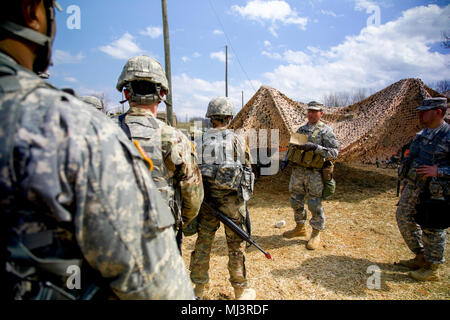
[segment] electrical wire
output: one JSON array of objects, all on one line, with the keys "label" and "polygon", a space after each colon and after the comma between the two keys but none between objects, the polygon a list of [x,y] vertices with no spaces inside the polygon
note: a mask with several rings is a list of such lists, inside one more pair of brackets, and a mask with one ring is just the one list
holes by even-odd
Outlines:
[{"label": "electrical wire", "polygon": [[217,13],[216,12],[212,3],[211,0],[208,0],[211,8],[218,21],[227,40],[233,52],[237,59],[238,63],[240,66],[242,70],[242,71],[245,75],[251,86],[255,92],[257,91],[254,87],[247,73],[243,67],[237,54],[236,51],[235,51],[230,39],[227,34],[223,25]]}]

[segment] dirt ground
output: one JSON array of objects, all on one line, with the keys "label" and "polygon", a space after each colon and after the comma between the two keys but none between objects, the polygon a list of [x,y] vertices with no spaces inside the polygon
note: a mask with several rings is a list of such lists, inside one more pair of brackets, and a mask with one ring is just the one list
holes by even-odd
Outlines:
[{"label": "dirt ground", "polygon": [[[403,240],[397,226],[395,218],[396,204],[398,200],[396,196],[396,170],[392,169],[377,168],[373,165],[346,165],[338,164],[335,171],[337,186],[336,193],[333,198],[323,203],[326,219],[326,228],[322,234],[321,249],[314,251],[307,250],[305,246],[308,238],[285,239],[280,235],[294,226],[293,212],[290,207],[288,187],[290,172],[290,167],[280,175],[260,177],[257,181],[253,198],[248,202],[252,223],[252,238],[273,256],[273,260],[267,260],[261,252],[252,246],[246,253],[247,274],[251,285],[257,292],[257,299],[266,300],[351,299],[389,300],[404,299],[450,299],[450,267],[448,262],[441,268],[441,281],[422,283],[408,277],[406,268],[394,265],[394,261],[413,257]],[[229,276],[227,268],[228,257],[224,230],[222,226],[216,234],[211,256],[209,287],[205,293],[204,299],[233,299],[233,290],[228,280]],[[183,258],[189,267],[190,254],[194,248],[196,236],[184,238]],[[371,270],[381,270],[380,276],[379,289],[369,289],[367,284],[377,284],[374,276],[379,275]],[[286,220],[286,226],[280,229],[275,228],[275,223],[281,220]],[[446,260],[449,259],[450,248],[447,244]],[[309,234],[312,228],[308,225]]]}]

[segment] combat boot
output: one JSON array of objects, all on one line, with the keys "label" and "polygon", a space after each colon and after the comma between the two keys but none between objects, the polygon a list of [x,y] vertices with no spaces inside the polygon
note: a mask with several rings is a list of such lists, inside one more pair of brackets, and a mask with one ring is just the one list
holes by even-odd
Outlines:
[{"label": "combat boot", "polygon": [[307,249],[312,250],[318,249],[320,244],[320,230],[318,230],[313,228],[312,232],[311,237],[306,246]]},{"label": "combat boot", "polygon": [[409,276],[419,281],[436,281],[440,280],[439,272],[440,264],[434,264],[429,262],[425,262],[424,266],[421,268],[417,270],[409,272]]},{"label": "combat boot", "polygon": [[235,299],[238,300],[255,300],[256,296],[256,291],[252,288],[241,288],[235,287],[234,289],[235,295]]},{"label": "combat boot", "polygon": [[302,237],[307,235],[305,225],[303,224],[299,224],[297,223],[294,229],[283,233],[283,237],[287,238]]},{"label": "combat boot", "polygon": [[400,260],[398,263],[398,264],[414,270],[416,270],[422,268],[425,264],[426,262],[424,258],[424,254],[422,252],[421,254],[417,254],[415,258],[407,260]]},{"label": "combat boot", "polygon": [[194,290],[194,294],[196,298],[196,299],[201,300],[203,297],[204,291],[206,284],[196,284]]}]

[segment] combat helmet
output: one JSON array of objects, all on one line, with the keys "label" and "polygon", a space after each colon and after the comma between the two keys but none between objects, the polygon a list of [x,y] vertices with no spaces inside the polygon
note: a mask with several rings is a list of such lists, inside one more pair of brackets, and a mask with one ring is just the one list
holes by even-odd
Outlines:
[{"label": "combat helmet", "polygon": [[224,117],[229,116],[233,117],[235,113],[234,106],[230,98],[224,97],[215,97],[209,102],[207,111],[206,116],[207,118],[216,117]]},{"label": "combat helmet", "polygon": [[98,110],[102,110],[103,109],[103,105],[100,99],[94,96],[82,96],[81,99],[82,100],[90,105],[91,105],[98,109]]},{"label": "combat helmet", "polygon": [[[0,29],[4,32],[6,32],[14,36],[33,43],[37,45],[35,52],[36,54],[32,69],[36,74],[40,74],[46,71],[51,64],[51,59],[52,47],[56,31],[56,22],[54,9],[57,8],[60,12],[62,9],[56,0],[45,0],[43,4],[46,11],[47,27],[47,31],[45,35],[28,27],[10,20],[2,16],[0,23]],[[17,1],[10,1],[10,4],[15,2]]]},{"label": "combat helmet", "polygon": [[[130,93],[130,100],[140,105],[151,104],[157,101],[162,101],[165,95],[169,93],[168,81],[164,71],[160,63],[151,57],[146,55],[142,55],[131,58],[127,61],[118,80],[116,87],[119,92],[122,92],[124,86]],[[149,83],[156,85],[153,93],[149,93]]]}]

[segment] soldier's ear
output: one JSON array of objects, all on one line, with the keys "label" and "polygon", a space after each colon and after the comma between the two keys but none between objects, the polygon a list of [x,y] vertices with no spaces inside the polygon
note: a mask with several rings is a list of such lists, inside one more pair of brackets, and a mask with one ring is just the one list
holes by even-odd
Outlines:
[{"label": "soldier's ear", "polygon": [[43,0],[23,0],[21,4],[21,10],[25,26],[26,26],[34,30],[42,33],[46,33],[46,28],[47,28],[46,24],[47,22],[45,8],[43,4]]},{"label": "soldier's ear", "polygon": [[126,100],[129,100],[129,91],[126,89],[124,89],[124,93]]}]

